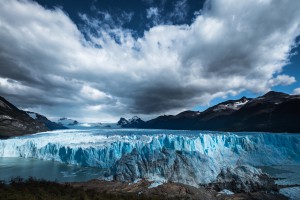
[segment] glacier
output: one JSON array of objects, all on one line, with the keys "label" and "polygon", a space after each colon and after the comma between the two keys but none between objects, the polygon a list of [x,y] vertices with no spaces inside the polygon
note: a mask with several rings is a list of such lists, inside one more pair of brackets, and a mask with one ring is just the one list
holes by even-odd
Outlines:
[{"label": "glacier", "polygon": [[102,178],[108,179],[109,178],[124,181],[133,181],[142,178],[157,181],[172,181],[192,185],[207,184],[215,181],[222,170],[244,165],[259,166],[298,164],[300,163],[300,134],[251,133],[236,133],[188,131],[148,130],[122,129],[115,129],[105,130],[101,129],[79,130],[72,129],[47,132],[13,138],[5,140],[0,140],[0,157],[19,157],[58,161],[63,163],[103,168],[105,172]]}]

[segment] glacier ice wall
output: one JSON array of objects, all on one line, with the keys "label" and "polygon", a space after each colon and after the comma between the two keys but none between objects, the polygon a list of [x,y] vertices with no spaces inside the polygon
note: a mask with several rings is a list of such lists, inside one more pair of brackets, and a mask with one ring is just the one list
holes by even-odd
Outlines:
[{"label": "glacier ice wall", "polygon": [[0,157],[28,157],[49,160],[54,160],[65,163],[97,167],[107,169],[107,176],[112,176],[116,179],[130,181],[141,178],[169,180],[193,185],[207,183],[214,181],[221,170],[230,166],[236,166],[246,164],[254,166],[270,165],[291,164],[300,162],[300,134],[278,134],[264,133],[238,135],[226,133],[218,134],[215,133],[182,135],[178,134],[149,134],[146,129],[144,133],[149,135],[137,134],[115,134],[106,135],[96,131],[68,130],[64,131],[56,131],[38,134],[5,140],[0,140]]}]

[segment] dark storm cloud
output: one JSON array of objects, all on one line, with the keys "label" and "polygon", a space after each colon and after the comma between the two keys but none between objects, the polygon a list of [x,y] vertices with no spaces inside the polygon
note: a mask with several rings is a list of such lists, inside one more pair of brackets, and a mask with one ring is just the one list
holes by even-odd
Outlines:
[{"label": "dark storm cloud", "polygon": [[13,59],[6,56],[4,56],[0,55],[0,64],[1,68],[0,69],[0,73],[1,77],[5,77],[10,78],[16,80],[28,82],[34,82],[34,80],[30,74],[31,72],[27,69],[19,67],[18,67]]},{"label": "dark storm cloud", "polygon": [[[164,25],[160,22],[145,32],[142,37],[137,37],[132,30],[123,28],[123,24],[112,18],[108,12],[99,13],[106,21],[100,21],[83,13],[79,15],[86,25],[80,30],[61,9],[49,10],[31,1],[13,1],[0,2],[0,94],[6,96],[17,105],[56,117],[64,115],[71,117],[97,121],[106,120],[115,120],[120,116],[125,114],[153,115],[192,107],[196,104],[206,104],[216,97],[223,97],[230,94],[235,95],[245,90],[264,92],[277,85],[286,85],[295,82],[295,78],[281,74],[282,68],[288,61],[290,51],[300,31],[300,2],[291,0],[278,1],[274,0],[251,1],[221,0],[210,0],[207,7],[194,20],[191,25]],[[189,6],[185,0],[173,4],[175,18],[185,18]],[[159,9],[150,11],[149,17],[153,20],[156,13],[160,16]],[[132,14],[127,12],[125,18],[130,20]]]},{"label": "dark storm cloud", "polygon": [[139,114],[140,113],[146,113],[153,114],[174,109],[175,108],[184,108],[188,104],[193,104],[196,90],[194,91],[190,88],[188,89],[176,87],[163,86],[150,88],[139,91],[134,100],[134,103],[132,103],[131,112]]}]

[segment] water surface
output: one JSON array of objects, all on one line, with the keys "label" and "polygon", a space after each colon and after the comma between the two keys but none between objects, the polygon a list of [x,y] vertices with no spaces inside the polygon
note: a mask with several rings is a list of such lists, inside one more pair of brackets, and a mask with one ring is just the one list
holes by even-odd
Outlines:
[{"label": "water surface", "polygon": [[0,180],[4,180],[6,182],[10,181],[13,177],[20,177],[26,179],[30,177],[34,177],[38,179],[43,179],[52,181],[65,182],[75,182],[86,181],[100,177],[104,171],[102,169],[90,167],[84,167],[73,165],[69,165],[61,163],[54,161],[33,159],[31,158],[15,158],[0,158]]}]

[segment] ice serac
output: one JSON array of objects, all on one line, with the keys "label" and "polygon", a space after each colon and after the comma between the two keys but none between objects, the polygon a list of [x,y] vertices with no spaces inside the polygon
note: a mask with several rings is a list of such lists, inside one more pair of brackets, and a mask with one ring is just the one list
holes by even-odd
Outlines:
[{"label": "ice serac", "polygon": [[119,180],[128,181],[132,181],[139,178],[144,178],[152,180],[168,181],[179,182],[191,185],[207,184],[216,181],[221,172],[231,167],[236,167],[246,165],[258,166],[267,165],[274,165],[300,163],[300,134],[243,134],[239,135],[227,133],[215,134],[216,133],[196,134],[158,134],[158,131],[139,130],[139,134],[128,130],[111,130],[110,134],[102,132],[105,130],[65,130],[63,131],[55,131],[5,140],[0,140],[0,157],[29,157],[50,160],[55,160],[60,162],[88,166],[98,167],[106,169],[106,176]]},{"label": "ice serac", "polygon": [[214,187],[218,190],[225,189],[230,189],[231,191],[238,192],[246,192],[266,190],[267,191],[277,190],[274,179],[272,179],[269,175],[262,173],[261,169],[257,169],[253,167],[249,166],[241,165],[243,166],[238,166],[234,168],[233,167],[229,167],[226,169],[222,169],[220,173],[217,177],[217,180],[213,182]]},{"label": "ice serac", "polygon": [[114,179],[121,181],[133,181],[139,178],[144,178],[152,180],[161,180],[166,181],[179,182],[190,185],[207,184],[212,182],[218,174],[220,169],[215,164],[213,159],[205,155],[195,151],[190,152],[164,148],[152,151],[146,146],[139,153],[137,149],[135,149],[130,153],[122,157],[116,164],[112,173],[114,175]]}]

